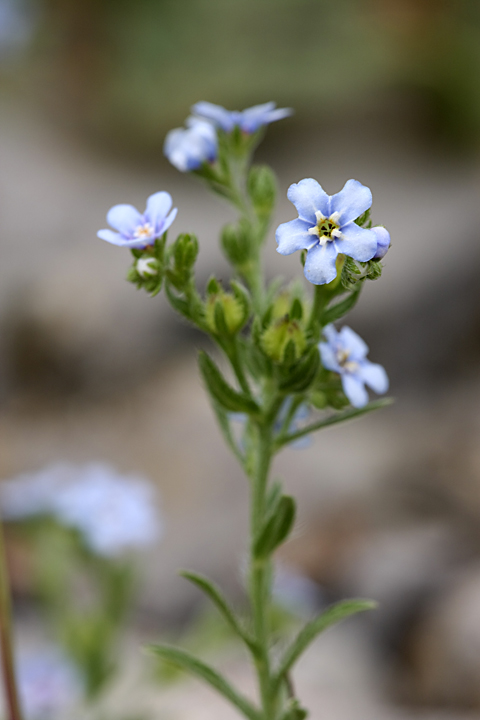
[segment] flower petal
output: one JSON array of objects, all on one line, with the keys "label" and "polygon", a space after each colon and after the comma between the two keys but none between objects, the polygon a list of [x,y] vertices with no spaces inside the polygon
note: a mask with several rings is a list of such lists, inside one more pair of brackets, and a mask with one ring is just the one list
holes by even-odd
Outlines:
[{"label": "flower petal", "polygon": [[332,241],[323,246],[318,244],[310,250],[308,252],[304,268],[305,277],[312,283],[317,285],[330,283],[337,275],[336,262],[336,258],[338,253]]},{"label": "flower petal", "polygon": [[97,235],[98,237],[112,244],[119,246],[123,245],[124,241],[119,233],[113,231],[109,229],[98,230]]},{"label": "flower petal", "polygon": [[390,246],[391,241],[389,232],[382,226],[377,226],[370,229],[375,234],[377,241],[377,250],[375,254],[374,259],[382,259],[387,252]]},{"label": "flower petal", "polygon": [[341,369],[337,359],[337,356],[332,346],[328,343],[320,342],[318,347],[320,351],[322,365],[326,369],[337,373],[341,373]]},{"label": "flower petal", "polygon": [[136,208],[128,204],[120,204],[112,207],[107,214],[107,222],[114,228],[119,231],[122,235],[129,236],[133,235],[136,228],[143,222],[143,218]]},{"label": "flower petal", "polygon": [[297,219],[281,224],[276,231],[277,252],[283,255],[288,255],[298,250],[306,249],[311,246],[316,239],[308,234],[309,224],[298,217]]},{"label": "flower petal", "polygon": [[164,221],[160,231],[162,234],[168,230],[168,229],[174,221],[177,215],[178,209],[174,208]]},{"label": "flower petal", "polygon": [[369,349],[367,345],[360,336],[347,326],[343,326],[339,333],[341,345],[346,350],[350,351],[350,358],[353,360],[363,360],[368,353]]},{"label": "flower petal", "polygon": [[342,376],[342,386],[345,394],[352,405],[357,408],[360,408],[364,406],[368,403],[368,394],[361,379],[356,375],[348,373],[344,373]]},{"label": "flower petal", "polygon": [[336,212],[340,213],[340,225],[342,226],[349,222],[354,220],[364,213],[372,205],[372,194],[369,188],[354,179],[350,179],[346,183],[343,189],[331,197],[331,213]]},{"label": "flower petal", "polygon": [[342,228],[342,237],[335,241],[338,251],[347,255],[358,261],[363,262],[371,260],[377,251],[377,238],[375,234],[372,230],[364,229],[352,222]]},{"label": "flower petal", "polygon": [[288,199],[293,203],[297,210],[300,218],[308,222],[314,227],[317,223],[317,219],[315,214],[318,210],[326,217],[330,215],[330,198],[325,192],[317,181],[312,178],[306,178],[296,184],[292,184],[289,188],[287,194]]},{"label": "flower petal", "polygon": [[368,386],[378,394],[383,394],[388,390],[389,382],[387,374],[384,368],[380,364],[372,363],[366,359],[360,366],[359,375]]},{"label": "flower petal", "polygon": [[243,131],[247,133],[251,133],[256,132],[262,126],[284,118],[292,114],[293,110],[287,108],[281,109],[275,109],[276,102],[269,102],[260,105],[254,106],[243,111],[240,118],[240,126]]},{"label": "flower petal", "polygon": [[167,192],[156,192],[147,199],[147,208],[145,211],[145,220],[153,225],[156,234],[163,232],[162,227],[168,212],[172,206],[172,196]]},{"label": "flower petal", "polygon": [[191,110],[194,115],[204,118],[212,122],[221,128],[226,132],[230,132],[237,123],[239,119],[239,113],[231,112],[221,106],[205,101],[201,101],[192,106]]}]

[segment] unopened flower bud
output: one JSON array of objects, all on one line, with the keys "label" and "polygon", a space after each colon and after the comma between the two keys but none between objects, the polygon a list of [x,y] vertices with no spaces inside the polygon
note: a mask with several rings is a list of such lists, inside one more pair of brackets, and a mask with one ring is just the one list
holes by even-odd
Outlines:
[{"label": "unopened flower bud", "polygon": [[135,266],[138,273],[141,277],[145,279],[152,276],[158,275],[159,269],[158,261],[153,257],[143,257],[138,259]]},{"label": "unopened flower bud", "polygon": [[388,231],[383,226],[377,226],[370,229],[374,232],[377,240],[377,249],[375,254],[373,258],[375,260],[379,260],[383,258],[387,252],[390,246],[390,235]]},{"label": "unopened flower bud", "polygon": [[243,307],[239,300],[231,294],[220,290],[219,292],[208,296],[205,307],[205,317],[207,325],[212,332],[221,334],[225,331],[232,335],[239,331],[243,326],[247,318]]},{"label": "unopened flower bud", "polygon": [[262,344],[265,352],[274,362],[282,363],[288,346],[293,349],[293,360],[300,358],[306,347],[306,340],[304,332],[297,320],[290,320],[287,316],[272,323],[264,332],[262,338]]}]

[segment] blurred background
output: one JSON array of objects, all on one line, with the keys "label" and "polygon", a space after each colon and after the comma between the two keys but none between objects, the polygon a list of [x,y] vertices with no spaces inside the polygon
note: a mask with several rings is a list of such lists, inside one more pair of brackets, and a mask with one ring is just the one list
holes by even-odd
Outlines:
[{"label": "blurred background", "polygon": [[[475,0],[5,0],[0,2],[0,475],[3,480],[59,462],[101,461],[150,478],[159,489],[165,525],[163,540],[143,557],[144,572],[126,656],[131,664],[143,662],[137,647],[145,638],[194,633],[201,652],[213,654],[246,689],[251,686],[243,656],[227,642],[217,644],[215,628],[200,634],[203,600],[175,572],[181,566],[211,575],[240,602],[247,522],[247,487],[238,467],[223,446],[197,374],[195,352],[203,339],[175,318],[161,295],[153,301],[124,281],[130,254],[95,238],[110,205],[126,201],[143,209],[148,194],[168,189],[179,209],[174,232],[193,231],[200,237],[199,282],[204,283],[212,270],[226,278],[228,269],[218,249],[218,232],[230,211],[192,178],[178,174],[161,154],[165,133],[183,122],[193,102],[206,99],[235,110],[271,100],[296,110],[294,116],[271,126],[257,156],[279,173],[280,200],[274,226],[296,216],[285,195],[290,183],[312,176],[332,195],[352,176],[373,189],[373,220],[391,230],[392,243],[381,280],[370,284],[348,322],[370,344],[370,359],[387,367],[395,407],[316,437],[310,449],[284,451],[275,470],[300,501],[297,532],[281,554],[283,596],[298,613],[348,595],[370,596],[381,602],[378,612],[336,628],[317,642],[299,666],[295,683],[313,718],[349,720],[463,719],[480,716],[480,7]],[[209,691],[188,680],[171,686],[163,679],[149,697],[153,718],[230,718],[230,710]],[[38,630],[31,612],[28,574],[10,543],[20,638],[26,643]],[[276,254],[273,229],[264,256],[269,275],[300,276],[300,259]],[[110,702],[123,704],[121,689]]]}]

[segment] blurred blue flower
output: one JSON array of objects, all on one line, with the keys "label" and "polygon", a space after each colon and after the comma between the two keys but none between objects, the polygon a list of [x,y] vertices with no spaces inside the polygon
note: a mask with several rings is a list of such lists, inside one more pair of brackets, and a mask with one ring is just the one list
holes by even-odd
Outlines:
[{"label": "blurred blue flower", "polygon": [[340,374],[344,392],[352,405],[358,409],[368,404],[368,395],[365,384],[377,393],[382,394],[388,390],[389,384],[387,374],[381,365],[372,363],[366,359],[368,348],[362,339],[346,325],[338,332],[333,325],[327,325],[323,331],[327,342],[320,342],[319,347],[322,363],[326,369]]},{"label": "blurred blue flower", "polygon": [[231,132],[236,125],[244,132],[251,135],[263,126],[291,115],[294,110],[287,108],[276,108],[276,102],[271,102],[251,107],[242,111],[229,111],[221,106],[208,102],[203,101],[195,104],[191,109],[192,113],[197,116],[212,123],[217,127],[227,132]]},{"label": "blurred blue flower", "polygon": [[68,484],[58,492],[53,500],[53,512],[59,522],[80,531],[91,550],[103,556],[115,557],[132,548],[146,546],[154,543],[161,535],[161,526],[155,506],[153,487],[141,478],[118,475],[110,466],[100,463],[93,463],[80,469],[76,481]]},{"label": "blurred blue flower", "polygon": [[55,464],[35,474],[25,475],[0,483],[0,505],[2,518],[13,521],[27,519],[36,516],[51,516],[62,525],[78,530],[92,551],[108,557],[114,557],[129,549],[154,543],[162,535],[162,524],[155,504],[154,487],[142,478],[119,475],[111,466],[101,463],[92,463],[78,467],[67,464]]},{"label": "blurred blue flower", "polygon": [[377,226],[370,229],[374,232],[377,240],[377,249],[373,259],[378,260],[382,259],[386,254],[390,246],[391,241],[389,232],[382,226]]},{"label": "blurred blue flower", "polygon": [[128,204],[121,204],[113,206],[107,214],[107,221],[118,233],[106,228],[97,232],[97,237],[118,246],[141,249],[154,244],[156,239],[161,237],[174,221],[177,214],[176,208],[169,213],[172,203],[172,198],[168,192],[157,192],[147,199],[146,209],[143,215],[134,207]]},{"label": "blurred blue flower", "polygon": [[293,613],[301,617],[307,618],[317,613],[319,609],[324,603],[324,597],[321,589],[319,585],[294,567],[285,565],[280,563],[276,563],[272,587],[272,592],[273,598],[277,604],[289,612]]},{"label": "blurred blue flower", "polygon": [[328,196],[316,180],[308,178],[290,186],[287,195],[298,211],[299,217],[278,227],[276,232],[277,250],[281,255],[288,255],[298,250],[308,250],[304,269],[305,277],[314,284],[325,284],[330,282],[337,276],[336,259],[338,254],[342,253],[360,262],[369,261],[377,252],[377,234],[371,230],[362,228],[353,222],[372,205],[372,195],[369,189],[356,180],[349,180],[341,191],[332,196]]},{"label": "blurred blue flower", "polygon": [[81,699],[83,682],[71,662],[58,650],[50,647],[43,650],[37,650],[27,653],[20,653],[17,663],[17,673],[20,699],[25,718],[25,720],[53,720],[54,718],[67,716],[67,710],[72,708]]},{"label": "blurred blue flower", "polygon": [[217,137],[215,129],[210,123],[190,116],[186,121],[187,128],[177,128],[172,130],[167,134],[164,145],[164,154],[173,166],[182,172],[197,170],[205,162],[213,162],[217,156]]}]

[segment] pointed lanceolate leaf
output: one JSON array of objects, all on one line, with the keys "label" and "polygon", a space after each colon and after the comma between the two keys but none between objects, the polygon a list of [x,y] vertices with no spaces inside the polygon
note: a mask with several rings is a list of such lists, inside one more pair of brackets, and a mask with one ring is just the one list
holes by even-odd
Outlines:
[{"label": "pointed lanceolate leaf", "polygon": [[258,414],[259,408],[255,401],[243,393],[237,391],[229,385],[212,359],[202,350],[199,355],[199,364],[202,375],[209,391],[215,400],[225,409],[232,412],[241,412],[249,414]]},{"label": "pointed lanceolate leaf", "polygon": [[348,617],[363,611],[375,609],[377,605],[374,601],[358,599],[353,599],[340,602],[330,607],[318,617],[306,624],[286,651],[281,661],[277,672],[275,681],[278,686],[284,676],[292,667],[305,650],[317,636],[331,626]]},{"label": "pointed lanceolate leaf", "polygon": [[173,664],[183,669],[206,682],[243,713],[250,720],[261,720],[260,712],[250,703],[250,701],[233,688],[231,684],[218,672],[202,661],[181,649],[166,645],[151,645],[150,648],[155,654],[164,660]]},{"label": "pointed lanceolate leaf", "polygon": [[345,299],[326,309],[323,315],[322,321],[322,325],[327,325],[341,318],[354,307],[358,300],[360,295],[360,291],[363,285],[358,283]]},{"label": "pointed lanceolate leaf", "polygon": [[254,642],[247,634],[234,612],[230,607],[221,590],[213,583],[205,577],[196,573],[181,570],[180,575],[190,581],[206,594],[214,604],[230,626],[246,643],[250,648],[254,648]]},{"label": "pointed lanceolate leaf", "polygon": [[293,526],[295,518],[296,508],[294,499],[290,496],[283,495],[273,506],[272,510],[255,543],[254,549],[254,553],[257,558],[263,558],[269,556],[287,537]]}]

